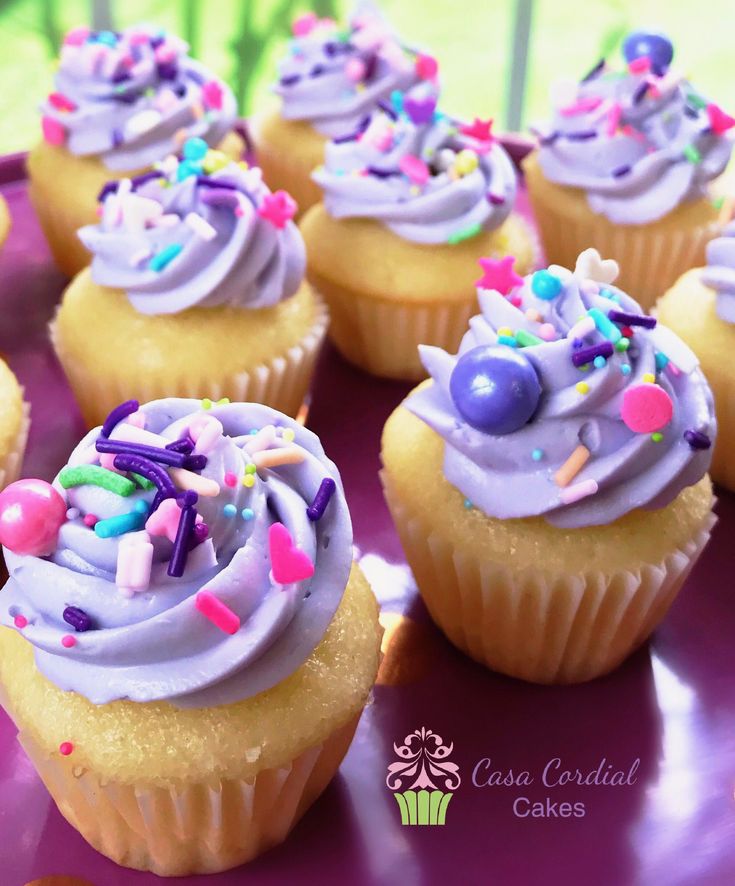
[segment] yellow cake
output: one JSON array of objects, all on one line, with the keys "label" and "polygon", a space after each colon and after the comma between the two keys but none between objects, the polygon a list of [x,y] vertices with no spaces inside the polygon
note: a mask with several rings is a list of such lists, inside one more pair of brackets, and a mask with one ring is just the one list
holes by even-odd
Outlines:
[{"label": "yellow cake", "polygon": [[29,429],[30,406],[23,401],[23,390],[5,361],[0,358],[0,488],[14,481],[20,473]]},{"label": "yellow cake", "polygon": [[0,246],[2,246],[7,238],[11,225],[11,218],[7,204],[1,194],[0,196]]}]

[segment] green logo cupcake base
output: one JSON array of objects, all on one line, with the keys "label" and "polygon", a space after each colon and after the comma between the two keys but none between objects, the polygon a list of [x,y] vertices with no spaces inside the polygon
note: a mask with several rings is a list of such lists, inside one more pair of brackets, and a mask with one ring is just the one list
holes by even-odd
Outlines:
[{"label": "green logo cupcake base", "polygon": [[439,790],[430,791],[423,789],[418,791],[408,790],[401,793],[393,793],[400,809],[402,825],[444,825],[447,808],[454,793],[446,793]]}]

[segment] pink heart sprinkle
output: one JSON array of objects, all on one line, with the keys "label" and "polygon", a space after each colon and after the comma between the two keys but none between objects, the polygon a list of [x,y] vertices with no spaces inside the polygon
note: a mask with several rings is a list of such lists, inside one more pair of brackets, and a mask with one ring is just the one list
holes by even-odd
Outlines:
[{"label": "pink heart sprinkle", "polygon": [[63,145],[66,139],[66,131],[63,125],[51,117],[44,116],[41,121],[43,137],[50,144],[58,146]]},{"label": "pink heart sprinkle", "polygon": [[272,571],[275,582],[285,585],[295,583],[311,577],[314,573],[314,565],[308,555],[303,551],[296,547],[289,531],[282,523],[273,523],[269,530],[269,546]]},{"label": "pink heart sprinkle", "polygon": [[419,185],[423,184],[428,180],[430,173],[427,165],[421,158],[414,155],[404,155],[399,162],[399,168],[411,181]]}]

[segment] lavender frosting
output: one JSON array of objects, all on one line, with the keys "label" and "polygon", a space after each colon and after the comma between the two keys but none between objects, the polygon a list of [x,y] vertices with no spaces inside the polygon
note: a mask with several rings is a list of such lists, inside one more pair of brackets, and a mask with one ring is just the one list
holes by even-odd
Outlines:
[{"label": "lavender frosting", "polygon": [[350,140],[335,140],[327,145],[324,166],[314,171],[313,178],[323,188],[325,209],[335,218],[359,217],[376,219],[402,238],[424,244],[455,242],[483,231],[498,228],[508,216],[515,200],[517,181],[512,161],[500,144],[491,137],[482,139],[469,134],[474,131],[436,111],[436,92],[425,84],[420,84],[401,96],[397,103],[401,111],[381,110],[375,114],[366,128]]},{"label": "lavender frosting", "polygon": [[232,162],[209,175],[197,174],[198,167],[184,169],[185,177],[180,181],[178,170],[185,166],[172,157],[166,163],[167,174],[141,176],[138,182],[127,180],[107,186],[100,224],[82,228],[78,235],[92,255],[91,271],[94,281],[103,286],[124,290],[136,310],[146,314],[177,313],[193,306],[206,307],[229,305],[252,309],[272,306],[294,294],[302,283],[305,267],[305,248],[298,228],[290,221],[295,205],[285,193],[272,194],[262,180],[259,168],[247,169]]},{"label": "lavender frosting", "polygon": [[[56,549],[49,557],[20,556],[4,549],[10,578],[3,591],[0,618],[10,628],[19,612],[29,621],[21,633],[33,645],[38,669],[61,689],[78,692],[97,705],[124,698],[140,702],[166,700],[179,707],[202,707],[237,702],[269,688],[296,671],[319,643],[340,602],[349,575],[352,558],[352,527],[339,476],[314,434],[268,407],[251,404],[216,405],[205,414],[221,421],[223,433],[209,453],[201,476],[219,484],[219,494],[199,497],[197,507],[208,528],[208,538],[190,551],[182,578],[170,578],[165,567],[173,546],[165,536],[151,536],[154,552],[149,589],[126,597],[116,586],[116,565],[123,536],[101,538],[82,521],[86,513],[102,519],[129,512],[138,500],[151,503],[154,492],[141,490],[125,498],[98,486],[85,485],[62,489],[58,476],[54,484],[73,510],[61,529]],[[135,417],[145,419],[144,430],[123,420],[110,435],[111,440],[140,440],[160,445],[180,438],[203,411],[199,400],[165,399],[142,406]],[[297,546],[314,562],[313,577],[286,586],[273,582],[267,532],[275,521],[285,525]],[[270,449],[299,446],[305,458],[299,463],[258,469],[250,489],[241,483],[253,450],[260,446],[252,430],[270,427]],[[241,627],[232,635],[221,630],[196,608],[196,593],[206,588],[240,617]],[[61,616],[67,606],[79,607],[92,619],[92,629],[75,634],[76,644],[66,649],[60,638],[74,632]],[[313,522],[305,513],[324,478],[332,478],[337,487],[321,518]],[[69,457],[69,466],[90,463],[99,428],[88,433]],[[285,430],[295,435],[292,443],[283,437]],[[227,484],[226,476],[237,478],[233,486]]]},{"label": "lavender frosting", "polygon": [[98,156],[108,169],[118,172],[145,168],[179,148],[181,133],[202,138],[211,146],[217,146],[233,126],[237,115],[236,102],[231,90],[200,64],[188,56],[188,47],[183,41],[156,28],[138,25],[116,33],[77,29],[68,35],[62,49],[53,92],[42,106],[45,133],[49,120],[54,122],[55,143],[62,143],[76,156]]},{"label": "lavender frosting", "polygon": [[[691,350],[666,328],[635,325],[627,351],[615,350],[599,369],[589,364],[586,373],[572,364],[573,351],[609,340],[592,323],[593,331],[579,332],[578,322],[596,308],[606,317],[611,310],[642,316],[638,303],[616,287],[588,279],[578,263],[578,273],[553,265],[548,270],[563,281],[562,293],[550,301],[537,297],[532,290],[533,274],[505,297],[495,290],[479,290],[481,313],[472,319],[456,357],[436,347],[421,347],[422,361],[435,382],[411,395],[404,405],[444,438],[444,472],[448,481],[489,517],[505,519],[543,516],[551,525],[564,528],[609,524],[635,508],[654,509],[668,505],[684,487],[695,484],[708,470],[712,449],[694,448],[687,440],[694,431],[712,441],[716,428],[712,394]],[[537,371],[542,390],[538,408],[530,421],[512,434],[492,435],[477,430],[464,420],[450,395],[450,378],[459,358],[477,346],[497,344],[500,331],[515,338],[520,329],[535,335],[538,342],[518,349]],[[655,383],[671,397],[674,415],[657,442],[650,433],[634,433],[621,418],[621,406],[625,392],[655,377]],[[595,493],[572,502],[553,476],[580,444],[588,448],[590,457],[572,483],[594,481]],[[581,381],[589,386],[585,394],[576,387]],[[618,337],[625,324],[614,323]]]},{"label": "lavender frosting", "polygon": [[294,23],[294,36],[289,45],[289,55],[279,64],[279,79],[273,89],[282,99],[282,114],[285,119],[308,121],[317,131],[330,138],[344,135],[354,130],[367,114],[371,113],[379,101],[389,98],[392,91],[405,89],[417,80],[413,56],[401,47],[393,33],[371,3],[361,3],[351,18],[347,30],[341,30],[334,20],[303,16]]},{"label": "lavender frosting", "polygon": [[702,273],[702,279],[705,284],[717,292],[716,310],[719,317],[728,323],[735,323],[735,222],[730,222],[724,229],[721,235],[709,243],[707,249],[707,266]]},{"label": "lavender frosting", "polygon": [[551,182],[585,190],[590,209],[615,223],[627,225],[645,224],[660,219],[682,204],[706,196],[708,183],[723,172],[729,160],[732,148],[732,141],[712,128],[708,108],[712,106],[684,79],[670,72],[660,77],[649,71],[637,73],[613,71],[602,65],[576,87],[559,95],[550,127],[539,127],[540,147],[538,158],[542,171]]}]

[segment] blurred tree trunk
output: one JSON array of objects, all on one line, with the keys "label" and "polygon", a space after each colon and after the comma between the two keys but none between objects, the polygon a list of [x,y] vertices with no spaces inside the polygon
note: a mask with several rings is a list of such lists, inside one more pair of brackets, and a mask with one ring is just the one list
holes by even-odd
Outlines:
[{"label": "blurred tree trunk", "polygon": [[199,42],[198,38],[200,15],[200,0],[183,0],[182,7],[182,14],[183,20],[182,31],[184,38],[190,47],[191,55],[197,57],[199,50]]},{"label": "blurred tree trunk", "polygon": [[90,11],[91,25],[94,30],[114,30],[114,17],[112,11],[110,0],[91,0],[90,5]]},{"label": "blurred tree trunk", "polygon": [[61,38],[61,34],[57,16],[56,5],[54,0],[43,0],[39,5],[39,10],[41,17],[40,27],[45,39],[49,53],[53,58],[57,55]]}]

